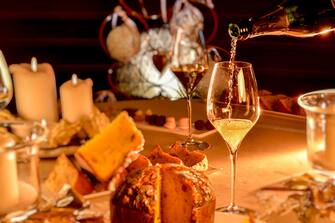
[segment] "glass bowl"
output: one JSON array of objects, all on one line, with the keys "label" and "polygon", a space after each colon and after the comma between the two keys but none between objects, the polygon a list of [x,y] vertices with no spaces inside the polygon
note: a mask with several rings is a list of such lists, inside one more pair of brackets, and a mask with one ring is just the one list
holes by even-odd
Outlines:
[{"label": "glass bowl", "polygon": [[4,221],[15,222],[23,220],[35,212],[40,198],[39,164],[39,144],[45,140],[48,132],[45,124],[39,122],[21,121],[0,121],[0,186],[1,184],[0,196],[1,200],[0,205],[0,222]]},{"label": "glass bowl", "polygon": [[308,159],[312,166],[312,167],[321,170],[334,172],[335,168],[335,89],[326,89],[324,90],[314,91],[300,96],[298,99],[298,103],[301,107],[305,109],[306,113],[306,123],[307,145],[307,149]]}]

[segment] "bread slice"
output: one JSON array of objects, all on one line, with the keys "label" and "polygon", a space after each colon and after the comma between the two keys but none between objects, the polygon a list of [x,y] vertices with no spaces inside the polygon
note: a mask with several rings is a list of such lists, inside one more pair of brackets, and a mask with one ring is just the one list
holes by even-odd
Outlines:
[{"label": "bread slice", "polygon": [[127,112],[121,112],[108,126],[78,149],[76,155],[80,162],[84,161],[99,181],[108,181],[117,169],[124,164],[128,156],[133,152],[138,152],[143,149],[144,139],[141,131],[137,129],[135,124],[131,117],[128,116]]},{"label": "bread slice", "polygon": [[161,148],[160,145],[156,145],[153,150],[152,150],[148,156],[148,158],[154,166],[156,164],[170,163],[183,164],[181,159],[180,159],[177,157],[173,156],[168,153],[164,152]]},{"label": "bread slice", "polygon": [[91,193],[94,189],[93,185],[87,176],[76,168],[73,164],[67,157],[65,154],[61,154],[57,159],[54,167],[43,184],[43,189],[47,190],[47,192],[58,193],[60,189],[65,185],[63,184],[69,184],[74,192],[81,195],[85,195]]},{"label": "bread slice", "polygon": [[152,164],[149,159],[145,156],[141,154],[139,154],[139,156],[134,161],[130,163],[128,167],[125,169],[129,172],[130,172],[140,169],[145,169],[147,167],[151,166]]},{"label": "bread slice", "polygon": [[173,156],[177,157],[182,160],[183,164],[188,167],[190,167],[199,171],[206,171],[208,168],[208,162],[207,158],[205,154],[199,151],[190,151],[179,143],[180,142],[176,142],[176,143],[172,145],[169,151],[169,154]]},{"label": "bread slice", "polygon": [[161,217],[162,223],[183,223],[187,222],[202,223],[207,223],[214,222],[215,196],[209,182],[207,177],[201,172],[185,166],[174,164],[162,164],[161,167],[162,182],[161,191]]},{"label": "bread slice", "polygon": [[[192,211],[194,207],[193,200],[193,193],[192,182],[187,182],[187,180],[181,171],[186,171],[180,167],[180,172],[175,172],[179,170],[173,166],[170,168],[163,168],[162,171],[162,195],[162,211],[162,222],[168,222],[181,223],[192,222]],[[178,218],[175,217],[178,216]]]}]

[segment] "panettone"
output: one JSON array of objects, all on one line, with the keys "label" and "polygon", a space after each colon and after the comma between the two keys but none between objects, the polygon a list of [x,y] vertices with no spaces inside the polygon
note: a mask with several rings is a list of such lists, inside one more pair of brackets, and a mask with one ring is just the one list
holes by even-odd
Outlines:
[{"label": "panettone", "polygon": [[126,181],[120,186],[111,203],[111,215],[113,223],[131,223],[135,222],[140,223],[214,223],[215,201],[215,195],[207,177],[202,173],[191,168],[177,164],[156,164],[158,165],[148,167],[144,169],[131,172],[127,177]]}]

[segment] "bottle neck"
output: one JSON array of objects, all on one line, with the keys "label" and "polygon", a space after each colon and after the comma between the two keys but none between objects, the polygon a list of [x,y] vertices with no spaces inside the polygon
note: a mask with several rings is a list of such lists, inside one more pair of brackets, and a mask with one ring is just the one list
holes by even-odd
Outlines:
[{"label": "bottle neck", "polygon": [[241,40],[249,38],[252,34],[253,25],[252,18],[251,18],[247,20],[242,20],[242,21],[236,24],[232,23],[229,24],[229,31],[228,29],[229,34],[232,38],[236,38]]},{"label": "bottle neck", "polygon": [[232,38],[238,38],[239,40],[243,40],[254,37],[264,35],[279,35],[289,29],[289,20],[288,15],[286,11],[283,7],[279,6],[277,9],[263,16],[256,18],[250,18],[246,20],[243,20],[236,24],[230,24],[229,29],[229,33]]},{"label": "bottle neck", "polygon": [[287,0],[275,10],[267,14],[257,18],[251,18],[240,22],[236,24],[229,24],[229,33],[232,38],[237,38],[242,40],[258,36],[267,35],[287,35],[297,37],[311,37],[335,29],[335,0],[311,0],[307,1],[299,0]]}]

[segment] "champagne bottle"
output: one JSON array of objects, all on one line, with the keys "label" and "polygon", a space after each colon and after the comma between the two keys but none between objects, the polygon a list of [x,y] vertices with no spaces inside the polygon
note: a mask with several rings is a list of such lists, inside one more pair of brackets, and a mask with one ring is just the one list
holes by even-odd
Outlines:
[{"label": "champagne bottle", "polygon": [[335,30],[335,0],[285,0],[272,11],[259,17],[253,17],[243,20],[236,24],[229,24],[229,32],[230,36],[240,39],[246,39],[266,35],[285,35],[297,37],[309,37]]}]

